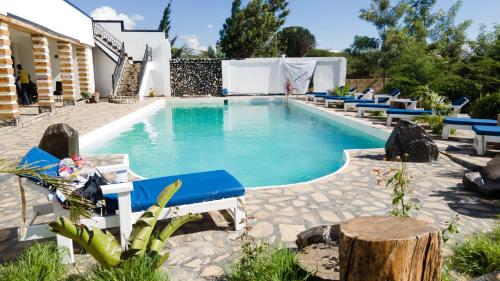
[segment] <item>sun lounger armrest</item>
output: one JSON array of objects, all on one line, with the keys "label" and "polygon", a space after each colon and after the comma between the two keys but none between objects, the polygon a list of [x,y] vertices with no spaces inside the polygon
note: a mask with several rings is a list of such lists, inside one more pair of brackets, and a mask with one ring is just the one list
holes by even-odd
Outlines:
[{"label": "sun lounger armrest", "polygon": [[117,164],[102,166],[97,167],[97,171],[98,170],[102,173],[112,173],[121,172],[125,172],[129,169],[129,165],[124,163],[120,164]]},{"label": "sun lounger armrest", "polygon": [[122,183],[112,184],[101,186],[102,191],[104,195],[108,194],[112,194],[129,193],[133,190],[133,186],[132,182],[125,182],[127,183]]}]

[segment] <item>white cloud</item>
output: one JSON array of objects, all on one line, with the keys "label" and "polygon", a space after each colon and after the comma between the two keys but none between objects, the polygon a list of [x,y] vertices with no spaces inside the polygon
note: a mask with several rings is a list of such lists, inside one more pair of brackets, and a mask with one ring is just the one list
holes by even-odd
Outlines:
[{"label": "white cloud", "polygon": [[213,27],[213,25],[212,24],[208,24],[207,27],[208,29],[212,29]]},{"label": "white cloud", "polygon": [[198,37],[197,39],[197,35],[182,35],[181,34],[180,39],[184,41],[185,45],[189,48],[199,51],[205,51],[209,48],[206,46],[200,46],[200,43]]},{"label": "white cloud", "polygon": [[123,13],[119,13],[114,9],[108,6],[103,6],[98,8],[97,8],[91,12],[91,17],[97,20],[122,20],[124,23],[124,27],[128,29],[132,29],[135,25],[137,21],[141,21],[145,18],[141,15],[137,14],[130,16]]}]

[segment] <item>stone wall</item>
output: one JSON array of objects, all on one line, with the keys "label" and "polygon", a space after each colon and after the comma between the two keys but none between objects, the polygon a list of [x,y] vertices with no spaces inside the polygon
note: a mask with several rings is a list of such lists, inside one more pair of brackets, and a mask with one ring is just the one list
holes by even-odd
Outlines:
[{"label": "stone wall", "polygon": [[[383,89],[383,78],[379,77],[375,77],[377,78],[354,79],[346,79],[346,85],[347,85],[351,86],[349,87],[356,86],[359,92],[363,90],[371,84],[372,84],[371,87],[374,88],[377,93]],[[391,79],[387,78],[385,80],[385,84],[387,84],[390,80]]]},{"label": "stone wall", "polygon": [[222,65],[220,60],[214,59],[172,59],[170,62],[171,82],[172,96],[203,96],[205,95],[220,96],[222,91]]}]

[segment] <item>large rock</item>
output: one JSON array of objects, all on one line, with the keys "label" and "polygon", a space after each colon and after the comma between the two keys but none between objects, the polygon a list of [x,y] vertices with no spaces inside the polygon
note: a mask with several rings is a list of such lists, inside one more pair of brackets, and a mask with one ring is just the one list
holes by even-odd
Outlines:
[{"label": "large rock", "polygon": [[323,243],[329,243],[338,244],[340,237],[340,227],[338,223],[334,225],[323,225],[311,228],[302,232],[297,235],[296,245],[300,248],[303,248],[312,244]]},{"label": "large rock", "polygon": [[488,181],[500,182],[500,154],[488,162],[486,166],[482,169],[482,174],[487,182]]},{"label": "large rock", "polygon": [[482,276],[472,280],[473,281],[500,281],[500,271],[495,271],[495,272]]},{"label": "large rock", "polygon": [[67,124],[63,123],[50,125],[46,130],[39,144],[39,148],[44,150],[56,157],[60,159],[71,157],[79,154],[79,136],[77,131]]},{"label": "large rock", "polygon": [[496,198],[500,198],[500,182],[485,181],[483,177],[480,172],[468,172],[463,175],[462,179],[462,183],[465,189],[478,193],[488,196]]},{"label": "large rock", "polygon": [[408,154],[409,156],[407,160],[410,162],[428,162],[437,160],[439,154],[439,150],[432,137],[420,126],[412,122],[405,120],[399,120],[391,135],[385,145],[386,158],[389,160],[393,160],[398,156],[402,158],[404,154]]}]

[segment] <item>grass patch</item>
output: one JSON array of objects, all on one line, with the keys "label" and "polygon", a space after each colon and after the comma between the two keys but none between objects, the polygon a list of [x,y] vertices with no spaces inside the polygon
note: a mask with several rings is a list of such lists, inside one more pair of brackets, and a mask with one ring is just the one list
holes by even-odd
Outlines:
[{"label": "grass patch", "polygon": [[98,265],[94,266],[89,272],[86,277],[80,280],[105,281],[132,280],[164,281],[168,281],[169,279],[168,275],[160,269],[156,269],[154,265],[156,264],[157,260],[149,255],[145,255],[140,257],[135,257],[128,259],[113,269],[106,269]]},{"label": "grass patch", "polygon": [[453,254],[449,260],[450,268],[458,272],[466,274],[475,277],[490,273],[494,271],[500,270],[500,223],[491,232],[485,233],[477,233],[470,236],[462,243],[453,248]]},{"label": "grass patch", "polygon": [[242,243],[241,257],[237,262],[233,264],[229,273],[227,279],[231,281],[252,281],[287,280],[292,281],[307,280],[309,275],[300,268],[296,261],[296,253],[291,250],[285,248],[264,243],[256,244],[250,240]]},{"label": "grass patch", "polygon": [[0,280],[7,281],[26,281],[30,280],[49,281],[54,281],[61,280],[61,277],[66,275],[66,267],[61,263],[60,256],[57,245],[51,242],[46,243],[37,243],[27,248],[22,252],[17,260],[0,267]]}]

